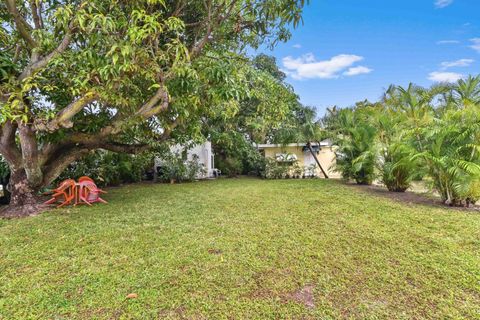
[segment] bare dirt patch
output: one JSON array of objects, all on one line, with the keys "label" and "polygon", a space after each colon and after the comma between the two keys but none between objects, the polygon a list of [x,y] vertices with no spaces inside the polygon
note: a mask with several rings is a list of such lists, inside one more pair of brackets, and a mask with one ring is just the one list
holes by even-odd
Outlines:
[{"label": "bare dirt patch", "polygon": [[289,301],[293,301],[297,303],[302,304],[306,307],[310,309],[311,309],[315,308],[315,304],[314,293],[315,286],[311,284],[307,284],[302,288],[293,292],[288,293],[283,297],[286,302]]},{"label": "bare dirt patch", "polygon": [[209,254],[217,255],[221,255],[223,252],[222,250],[213,248],[209,248],[208,251]]},{"label": "bare dirt patch", "polygon": [[35,204],[30,204],[22,206],[4,206],[0,207],[0,218],[10,219],[17,218],[21,218],[25,217],[34,216],[53,208],[45,205],[40,201]]}]

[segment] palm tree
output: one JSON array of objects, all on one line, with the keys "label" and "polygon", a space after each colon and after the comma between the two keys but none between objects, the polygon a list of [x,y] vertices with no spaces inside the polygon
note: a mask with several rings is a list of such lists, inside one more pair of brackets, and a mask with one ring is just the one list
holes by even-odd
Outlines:
[{"label": "palm tree", "polygon": [[357,184],[364,184],[368,185],[373,182],[375,171],[375,161],[376,157],[375,140],[377,132],[376,128],[370,123],[368,119],[372,114],[370,109],[366,108],[361,109],[343,109],[338,111],[333,125],[337,128],[333,131],[332,139],[335,145],[338,146],[335,170],[341,173],[344,179],[354,179]]},{"label": "palm tree", "polygon": [[475,77],[470,76],[466,79],[460,79],[457,83],[453,88],[453,95],[457,106],[460,107],[476,106],[480,105],[480,75]]},{"label": "palm tree", "polygon": [[404,192],[409,188],[413,179],[418,173],[419,166],[417,165],[417,161],[412,161],[411,159],[415,151],[411,146],[409,137],[403,125],[405,118],[402,114],[396,114],[391,111],[388,106],[384,106],[382,110],[379,110],[375,118],[375,124],[378,130],[377,136],[378,152],[377,166],[380,173],[380,179],[389,191],[398,192]]},{"label": "palm tree", "polygon": [[433,181],[434,188],[439,192],[444,203],[454,206],[468,206],[480,200],[480,117],[477,111],[477,106],[467,104],[465,109],[446,108],[443,116],[421,131],[425,144],[424,151],[413,157],[423,160]]},{"label": "palm tree", "polygon": [[400,86],[390,86],[385,94],[382,102],[388,106],[394,113],[398,113],[398,116],[403,116],[404,118],[405,130],[409,130],[411,135],[414,137],[414,144],[418,149],[422,149],[423,145],[420,135],[420,129],[432,121],[434,116],[434,110],[432,105],[432,101],[436,95],[440,94],[441,91],[436,90],[432,91],[423,88],[410,83],[406,89]]}]

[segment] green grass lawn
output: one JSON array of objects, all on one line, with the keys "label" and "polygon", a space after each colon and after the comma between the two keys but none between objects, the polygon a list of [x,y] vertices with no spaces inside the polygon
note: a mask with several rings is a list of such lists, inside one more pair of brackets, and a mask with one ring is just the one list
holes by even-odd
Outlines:
[{"label": "green grass lawn", "polygon": [[[366,193],[356,188],[333,181],[317,180],[296,180],[268,181],[252,179],[232,179],[173,185],[132,185],[111,190],[107,197],[111,204],[51,211],[35,217],[13,220],[0,220],[0,319],[284,319],[322,319],[355,318],[361,319],[480,318],[480,213],[404,204]],[[135,292],[136,298],[125,298]]]}]

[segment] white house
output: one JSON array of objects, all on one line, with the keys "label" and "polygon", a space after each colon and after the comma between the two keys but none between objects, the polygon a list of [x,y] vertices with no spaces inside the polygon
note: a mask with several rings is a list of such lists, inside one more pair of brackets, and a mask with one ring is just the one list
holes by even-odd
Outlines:
[{"label": "white house", "polygon": [[[181,155],[184,161],[191,161],[196,159],[203,167],[205,173],[200,175],[196,178],[201,179],[217,177],[220,173],[218,169],[215,169],[215,160],[214,155],[212,150],[212,146],[210,141],[206,141],[205,143],[196,145],[189,147],[182,145],[177,145],[170,147],[170,152]],[[155,161],[155,170],[163,165],[162,159],[156,158]]]}]

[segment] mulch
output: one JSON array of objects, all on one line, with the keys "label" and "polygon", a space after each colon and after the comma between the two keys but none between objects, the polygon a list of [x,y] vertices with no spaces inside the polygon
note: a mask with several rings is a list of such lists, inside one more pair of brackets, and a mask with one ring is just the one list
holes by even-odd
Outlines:
[{"label": "mulch", "polygon": [[422,205],[431,207],[455,210],[467,211],[476,212],[480,212],[480,206],[476,205],[468,208],[466,207],[454,207],[446,205],[437,197],[430,194],[418,193],[410,191],[402,192],[392,192],[388,191],[385,187],[373,185],[368,186],[362,185],[350,184],[346,184],[363,192],[365,192],[377,196],[390,199],[399,202],[409,205]]}]

